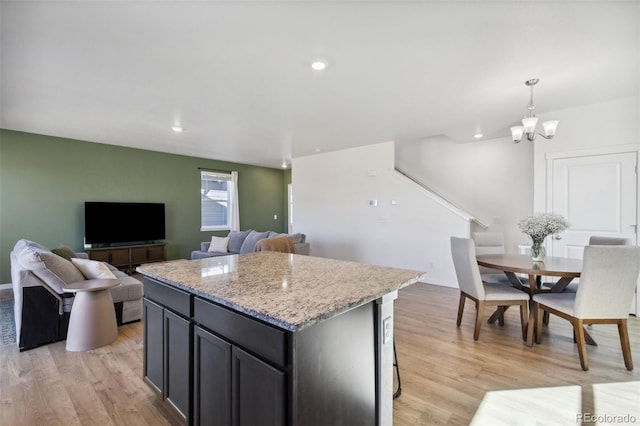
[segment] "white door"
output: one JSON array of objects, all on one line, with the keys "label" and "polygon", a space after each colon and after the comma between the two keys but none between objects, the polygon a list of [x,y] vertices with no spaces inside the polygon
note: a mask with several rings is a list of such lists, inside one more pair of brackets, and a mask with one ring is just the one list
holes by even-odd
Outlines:
[{"label": "white door", "polygon": [[[623,237],[629,237],[636,243],[636,210],[637,178],[636,174],[637,156],[635,152],[570,157],[553,159],[551,181],[551,210],[555,213],[562,214],[570,223],[571,227],[560,235],[552,237],[551,246],[552,255],[575,258],[582,258],[583,249],[591,235]],[[632,312],[636,311],[635,301]]]}]

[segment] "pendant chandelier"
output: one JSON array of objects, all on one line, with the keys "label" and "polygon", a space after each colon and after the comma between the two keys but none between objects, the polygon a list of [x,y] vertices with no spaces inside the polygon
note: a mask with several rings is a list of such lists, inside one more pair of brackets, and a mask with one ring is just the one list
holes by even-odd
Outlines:
[{"label": "pendant chandelier", "polygon": [[525,85],[530,87],[530,99],[525,116],[522,120],[522,126],[517,126],[511,127],[512,136],[514,143],[518,143],[525,137],[530,141],[534,141],[537,135],[539,135],[546,139],[552,139],[555,135],[559,121],[555,120],[543,122],[542,125],[545,133],[536,133],[536,128],[538,119],[535,115],[535,106],[533,102],[533,88],[539,81],[539,79],[535,79],[526,80]]}]

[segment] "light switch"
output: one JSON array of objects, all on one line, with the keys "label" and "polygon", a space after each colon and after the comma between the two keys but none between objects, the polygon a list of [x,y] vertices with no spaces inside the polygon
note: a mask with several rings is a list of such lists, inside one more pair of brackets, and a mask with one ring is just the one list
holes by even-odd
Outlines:
[{"label": "light switch", "polygon": [[273,220],[277,220],[278,218],[277,214],[274,214],[273,218],[275,219]]}]

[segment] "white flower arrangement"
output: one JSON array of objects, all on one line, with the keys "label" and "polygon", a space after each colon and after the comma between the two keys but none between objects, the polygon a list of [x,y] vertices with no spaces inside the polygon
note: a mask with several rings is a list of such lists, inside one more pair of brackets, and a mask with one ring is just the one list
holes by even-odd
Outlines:
[{"label": "white flower arrangement", "polygon": [[570,226],[569,222],[561,215],[553,213],[537,213],[521,220],[518,224],[523,233],[529,235],[534,242],[542,242],[548,235],[562,232]]},{"label": "white flower arrangement", "polygon": [[532,216],[528,216],[520,221],[518,224],[522,232],[530,236],[532,240],[531,254],[534,260],[541,260],[544,256],[544,249],[542,245],[546,237],[551,234],[555,234],[563,231],[570,226],[569,222],[561,215],[553,213],[537,213]]}]

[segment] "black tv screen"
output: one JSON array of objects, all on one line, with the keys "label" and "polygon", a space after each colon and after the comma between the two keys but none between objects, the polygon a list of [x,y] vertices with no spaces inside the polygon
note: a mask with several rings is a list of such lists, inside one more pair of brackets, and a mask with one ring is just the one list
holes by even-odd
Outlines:
[{"label": "black tv screen", "polygon": [[165,205],[161,203],[100,202],[85,202],[85,243],[89,244],[150,242],[165,239]]}]

